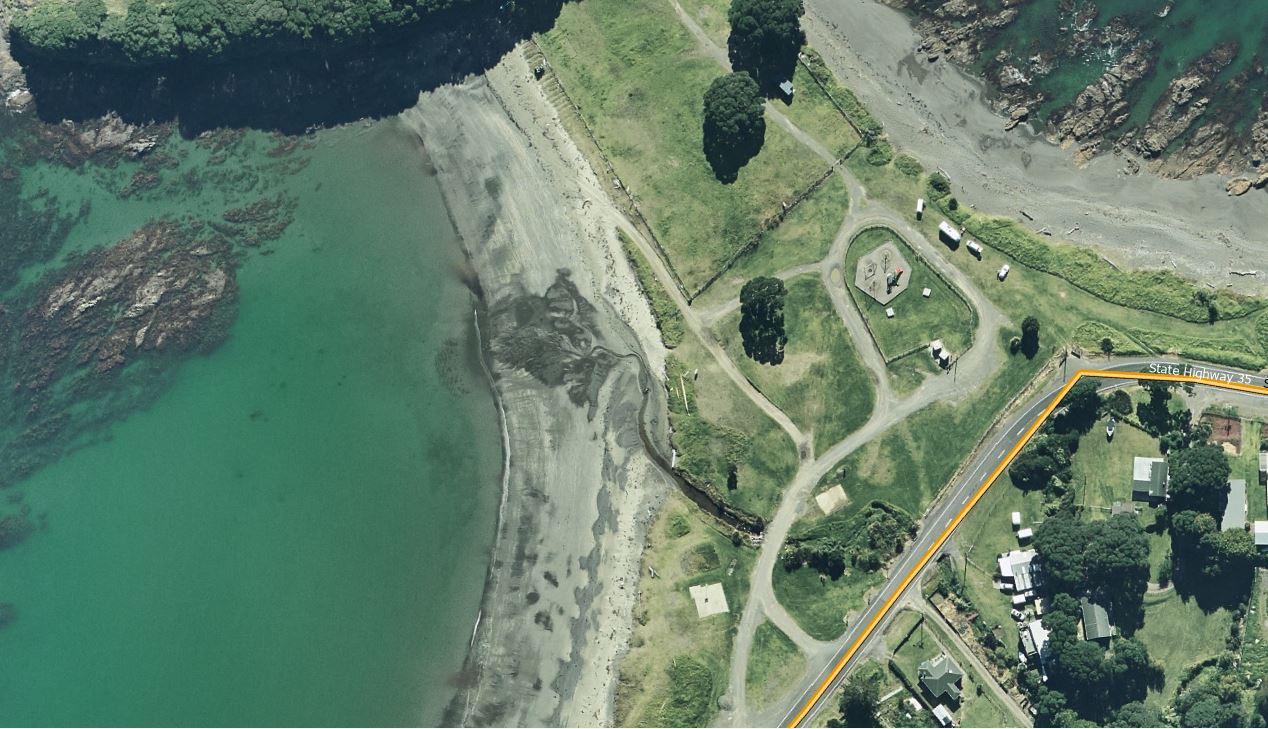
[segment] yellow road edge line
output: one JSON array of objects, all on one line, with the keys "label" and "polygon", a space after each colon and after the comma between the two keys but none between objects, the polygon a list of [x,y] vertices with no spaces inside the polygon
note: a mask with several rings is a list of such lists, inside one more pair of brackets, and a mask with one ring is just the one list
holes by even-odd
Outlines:
[{"label": "yellow road edge line", "polygon": [[904,592],[940,550],[953,532],[985,493],[1058,406],[1070,389],[1083,377],[1100,377],[1112,379],[1169,381],[1207,385],[1257,394],[1268,395],[1268,387],[1229,382],[1191,375],[1125,371],[1081,369],[1075,372],[971,497],[885,601],[880,610],[865,627],[860,635],[843,655],[831,672],[787,726],[798,727],[823,697],[832,684]]}]

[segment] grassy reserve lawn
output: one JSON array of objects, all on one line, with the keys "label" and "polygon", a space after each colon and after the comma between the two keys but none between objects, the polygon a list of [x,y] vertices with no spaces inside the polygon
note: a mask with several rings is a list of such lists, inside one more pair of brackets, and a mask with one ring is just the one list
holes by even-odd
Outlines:
[{"label": "grassy reserve lawn", "polygon": [[[888,362],[925,346],[939,338],[955,357],[961,354],[971,346],[974,322],[973,312],[962,296],[933,271],[925,261],[895,232],[887,228],[876,227],[864,230],[851,241],[844,262],[844,285],[862,314],[879,349]],[[892,240],[907,262],[908,289],[887,305],[882,305],[854,285],[856,268],[862,257]],[[892,320],[886,317],[886,306],[895,309],[896,315]],[[924,288],[932,289],[928,300],[921,295]]]},{"label": "grassy reserve lawn", "polygon": [[759,708],[767,706],[787,692],[801,676],[806,667],[806,659],[792,641],[772,623],[764,622],[756,629],[746,675],[746,698],[750,705]]},{"label": "grassy reserve lawn", "polygon": [[739,328],[739,314],[735,313],[720,322],[715,330],[718,339],[749,380],[800,427],[813,435],[815,452],[821,452],[866,422],[875,401],[875,392],[870,373],[863,365],[817,276],[810,274],[787,280],[788,296],[784,307],[785,325],[788,338],[784,361],[778,365],[761,364],[745,355]]},{"label": "grassy reserve lawn", "polygon": [[[641,578],[630,650],[621,663],[615,708],[615,724],[625,726],[706,726],[718,711],[717,699],[726,688],[734,632],[739,621],[756,552],[747,546],[736,547],[700,510],[675,491],[647,535],[651,547],[643,554],[644,575],[650,574],[646,567],[654,568],[658,576]],[[730,613],[700,619],[688,591],[689,586],[722,582]]]},{"label": "grassy reserve lawn", "polygon": [[[941,403],[920,410],[853,453],[823,479],[816,492],[840,482],[850,501],[833,516],[849,516],[874,499],[891,502],[918,519],[1003,409],[1033,377],[1051,353],[1045,352],[1030,361],[1020,355],[1009,357],[1004,367],[979,394],[957,405]],[[773,586],[780,601],[806,631],[822,640],[839,636],[844,630],[843,615],[862,606],[865,592],[883,580],[882,572],[851,571],[837,580],[820,581],[818,573],[806,567],[790,572],[779,567],[774,571]],[[823,518],[814,510],[799,520],[794,531]]]},{"label": "grassy reserve lawn", "polygon": [[764,234],[757,247],[743,257],[692,303],[694,307],[712,307],[736,300],[744,283],[753,278],[765,275],[771,276],[795,266],[817,262],[826,257],[848,209],[848,196],[844,183],[839,176],[835,175],[826,180],[813,194],[792,211],[778,227]]},{"label": "grassy reserve lawn", "polygon": [[[1016,327],[1026,315],[1034,315],[1041,323],[1040,340],[1059,345],[1069,342],[1096,346],[1089,354],[1100,354],[1098,333],[1120,342],[1124,353],[1143,351],[1176,354],[1200,360],[1256,369],[1268,365],[1268,349],[1263,336],[1268,329],[1257,324],[1267,315],[1250,315],[1209,324],[1192,322],[1173,316],[1121,305],[1088,292],[1065,278],[1030,267],[1017,258],[985,243],[982,261],[973,258],[962,246],[955,251],[942,247],[941,255],[966,272],[981,291],[1012,316]],[[1178,312],[1189,310],[1175,301],[1185,299],[1176,291],[1193,292],[1193,284],[1169,275],[1156,277],[1149,286],[1136,286],[1143,289],[1142,299],[1163,310],[1163,302]],[[937,224],[947,217],[932,205],[917,227],[932,241],[937,241]],[[1255,303],[1228,304],[1233,312],[1254,311]],[[1005,262],[1012,268],[1005,282],[997,281],[996,273]],[[1061,272],[1077,281],[1078,265]],[[1046,239],[1032,235],[1035,245],[1054,245]],[[1108,294],[1121,299],[1125,294],[1115,290]],[[927,190],[918,193],[928,199]],[[1111,332],[1124,334],[1121,339]]]},{"label": "grassy reserve lawn", "polygon": [[1165,685],[1161,691],[1150,690],[1146,702],[1160,706],[1169,704],[1175,693],[1181,673],[1194,664],[1215,656],[1224,650],[1232,619],[1231,612],[1222,608],[1210,613],[1204,612],[1195,599],[1183,600],[1173,589],[1160,594],[1145,596],[1145,614],[1144,627],[1135,634],[1147,647],[1151,657],[1162,665],[1165,677]]},{"label": "grassy reserve lawn", "polygon": [[740,171],[738,180],[730,185],[718,182],[702,151],[702,98],[707,86],[724,71],[701,47],[664,0],[589,0],[565,5],[553,28],[537,39],[564,88],[580,108],[582,116],[613,164],[624,185],[631,191],[688,291],[694,291],[761,230],[762,224],[825,172],[828,166],[768,119],[764,149]]},{"label": "grassy reserve lawn", "polygon": [[[777,504],[780,494],[795,472],[798,460],[795,445],[783,430],[744,395],[693,336],[686,336],[667,361],[667,384],[671,427],[671,443],[678,453],[677,468],[683,476],[700,488],[711,491],[719,500],[764,518],[769,517]],[[729,467],[736,466],[736,489],[728,488]]]}]

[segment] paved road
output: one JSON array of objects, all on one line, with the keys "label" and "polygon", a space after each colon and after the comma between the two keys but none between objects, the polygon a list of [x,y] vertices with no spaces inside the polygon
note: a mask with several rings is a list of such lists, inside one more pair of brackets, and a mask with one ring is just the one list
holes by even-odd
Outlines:
[{"label": "paved road", "polygon": [[[850,648],[864,633],[867,627],[924,555],[936,546],[940,548],[942,536],[957,514],[1009,452],[1012,447],[1054,398],[1066,381],[1066,373],[1058,373],[1049,384],[1024,407],[995,428],[960,479],[945,490],[923,519],[917,538],[893,567],[883,589],[840,640],[838,649],[820,673],[807,683],[779,722],[784,726],[789,725]],[[812,709],[802,720],[803,724],[811,722],[816,714],[829,704],[833,693],[865,652],[866,645],[880,638],[889,615],[885,615],[842,671],[834,678],[828,690],[821,695]],[[1151,363],[1166,362],[1184,365],[1170,357],[1144,360],[1119,358],[1104,364],[1098,364],[1095,369],[1121,371],[1125,373],[1145,372]],[[1266,384],[1262,375],[1202,365],[1205,377],[1218,377],[1214,373],[1243,378],[1253,384]],[[1067,365],[1070,374],[1083,367],[1078,359],[1071,358]],[[918,578],[907,585],[920,585]],[[1123,380],[1132,381],[1129,373]],[[934,563],[931,559],[925,568]]]}]

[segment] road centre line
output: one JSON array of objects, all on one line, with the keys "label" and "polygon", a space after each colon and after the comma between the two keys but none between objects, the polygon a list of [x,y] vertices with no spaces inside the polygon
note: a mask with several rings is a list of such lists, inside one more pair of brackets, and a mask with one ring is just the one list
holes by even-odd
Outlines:
[{"label": "road centre line", "polygon": [[1154,372],[1139,372],[1133,373],[1111,370],[1078,370],[1057,392],[1008,453],[1007,457],[1003,457],[980,487],[966,499],[962,508],[887,598],[877,613],[868,623],[858,637],[842,655],[829,674],[789,723],[790,728],[799,726],[829,691],[831,686],[910,585],[941,550],[950,536],[980,499],[1052,413],[1074,384],[1085,377],[1165,381],[1198,384],[1268,396],[1268,387],[1194,375]]}]

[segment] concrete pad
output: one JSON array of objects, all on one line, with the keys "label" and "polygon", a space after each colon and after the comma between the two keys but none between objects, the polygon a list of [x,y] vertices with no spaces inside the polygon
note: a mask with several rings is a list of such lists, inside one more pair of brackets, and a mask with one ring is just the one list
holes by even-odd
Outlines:
[{"label": "concrete pad", "polygon": [[895,318],[895,311],[892,307],[885,309],[885,313],[887,318]]},{"label": "concrete pad", "polygon": [[931,289],[929,288],[924,288],[922,291],[922,296],[925,298],[930,298],[931,294]]},{"label": "concrete pad", "polygon": [[829,514],[847,503],[848,499],[841,485],[837,484],[829,488],[815,496],[815,501],[825,516]]},{"label": "concrete pad", "polygon": [[706,585],[697,585],[689,587],[689,593],[696,605],[698,617],[702,619],[714,615],[728,613],[729,610],[722,584],[719,582]]}]

